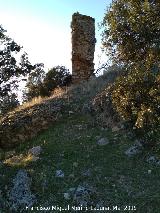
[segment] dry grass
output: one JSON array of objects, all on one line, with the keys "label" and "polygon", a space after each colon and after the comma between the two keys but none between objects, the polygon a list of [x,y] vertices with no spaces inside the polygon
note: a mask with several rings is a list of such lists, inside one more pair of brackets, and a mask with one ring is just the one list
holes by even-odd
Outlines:
[{"label": "dry grass", "polygon": [[27,108],[30,108],[36,105],[38,105],[48,100],[56,98],[60,98],[66,93],[67,89],[66,87],[64,88],[57,88],[53,91],[51,96],[49,97],[43,97],[39,96],[34,98],[30,101],[24,103],[16,108],[12,111],[10,112],[16,112],[21,111]]},{"label": "dry grass", "polygon": [[16,155],[10,158],[4,160],[3,163],[9,166],[20,166],[25,165],[25,166],[29,164],[30,162],[34,162],[38,160],[40,158],[31,154],[26,154],[28,155],[19,154],[21,155]]},{"label": "dry grass", "polygon": [[[41,97],[41,96],[33,98],[30,102],[26,102],[16,108],[12,111],[8,113],[8,115],[12,115],[16,113],[21,112],[27,109],[29,109],[37,105],[39,105],[49,100],[60,98],[64,98],[68,101],[65,103],[69,103],[71,101],[77,104],[78,105],[81,103],[86,104],[84,103],[89,103],[95,96],[110,84],[114,82],[117,76],[119,76],[120,71],[119,69],[114,67],[115,68],[111,68],[101,76],[97,77],[92,77],[87,81],[82,82],[79,84],[69,86],[71,87],[56,88],[52,93],[50,97]],[[80,109],[83,106],[79,106]]]}]

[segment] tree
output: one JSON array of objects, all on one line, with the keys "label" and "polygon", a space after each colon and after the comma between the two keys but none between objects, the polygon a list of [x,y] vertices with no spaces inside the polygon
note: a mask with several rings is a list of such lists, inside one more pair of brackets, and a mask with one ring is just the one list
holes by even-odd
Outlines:
[{"label": "tree", "polygon": [[[33,68],[33,67],[29,61],[28,62],[28,57],[26,53],[23,53],[20,58],[19,62],[17,62],[16,55],[21,52],[22,47],[18,45],[15,41],[8,37],[5,33],[6,32],[2,27],[0,24],[0,110],[2,114],[3,112],[5,100],[11,100],[6,102],[9,103],[13,98],[14,96],[14,100],[18,100],[16,96],[15,91],[18,87],[18,82],[20,78],[20,77],[24,77],[29,73],[30,73]],[[10,108],[8,105],[7,109],[9,110]],[[11,108],[13,108],[13,106],[11,103]]]},{"label": "tree", "polygon": [[45,89],[43,85],[43,81],[45,77],[44,65],[41,63],[39,64],[35,64],[33,69],[29,75],[28,78],[25,88],[25,90],[23,92],[23,102],[30,101],[32,98],[40,96],[45,96],[46,94]]},{"label": "tree", "polygon": [[68,86],[71,82],[71,74],[70,74],[68,69],[67,69],[63,66],[56,66],[51,69],[46,73],[45,72],[43,69],[43,65],[41,64],[37,64],[34,69],[29,75],[27,84],[26,85],[26,91],[24,91],[23,98],[24,101],[30,101],[32,98],[40,96],[44,97],[46,96],[50,96],[53,90],[58,87]]},{"label": "tree", "polygon": [[53,68],[49,70],[44,79],[44,87],[47,88],[48,94],[49,96],[51,93],[55,88],[69,85],[71,82],[71,74],[70,74],[68,69],[67,69],[63,66],[57,66],[53,67]]},{"label": "tree", "polygon": [[114,0],[104,17],[103,24],[104,29],[103,34],[103,41],[104,47],[112,59],[113,63],[122,65],[126,71],[127,75],[119,77],[114,84],[112,94],[112,102],[117,111],[125,121],[131,121],[137,132],[141,132],[146,141],[151,142],[151,136],[155,135],[160,125],[160,47],[160,2],[153,0]]},{"label": "tree", "polygon": [[4,114],[11,110],[15,108],[19,105],[19,100],[18,102],[17,95],[14,93],[9,93],[11,94],[7,94],[7,95],[2,97],[1,102],[2,100],[1,104],[0,113],[0,117],[3,113]]},{"label": "tree", "polygon": [[152,63],[152,65],[160,61],[160,15],[160,2],[155,0],[114,0],[110,7],[108,9],[103,20],[102,26],[104,27],[103,36],[103,43],[104,47],[115,62],[118,63],[132,64],[141,62],[147,65]]}]

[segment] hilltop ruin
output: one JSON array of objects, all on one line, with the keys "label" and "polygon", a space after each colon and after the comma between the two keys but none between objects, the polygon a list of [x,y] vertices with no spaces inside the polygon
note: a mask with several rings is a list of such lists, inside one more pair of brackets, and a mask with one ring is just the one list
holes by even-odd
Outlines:
[{"label": "hilltop ruin", "polygon": [[94,62],[93,64],[94,59],[95,45],[96,41],[95,36],[95,19],[89,16],[83,15],[78,13],[78,12],[73,14],[72,19],[71,27],[72,31],[72,79],[73,83],[77,83],[82,81],[84,80],[88,80],[91,75],[93,74],[94,70]]}]

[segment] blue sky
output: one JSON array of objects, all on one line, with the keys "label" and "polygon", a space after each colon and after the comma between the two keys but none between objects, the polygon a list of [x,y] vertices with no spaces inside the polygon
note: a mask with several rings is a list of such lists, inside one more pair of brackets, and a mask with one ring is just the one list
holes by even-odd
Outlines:
[{"label": "blue sky", "polygon": [[29,56],[29,60],[34,63],[38,63],[40,62],[44,63],[46,68],[50,68],[56,65],[64,65],[71,70],[71,30],[70,25],[73,13],[78,11],[79,13],[91,16],[95,18],[96,22],[96,36],[97,40],[95,56],[95,67],[97,67],[99,61],[104,62],[102,61],[107,60],[101,53],[100,46],[101,46],[99,33],[98,30],[98,23],[102,21],[106,8],[111,2],[111,0],[0,0],[0,18],[2,26],[7,30],[9,36],[13,38],[18,43],[22,45]]}]

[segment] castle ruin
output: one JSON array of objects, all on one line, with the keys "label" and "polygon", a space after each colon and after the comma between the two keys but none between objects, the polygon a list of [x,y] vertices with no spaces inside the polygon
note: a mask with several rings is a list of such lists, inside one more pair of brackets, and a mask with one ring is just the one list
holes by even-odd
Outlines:
[{"label": "castle ruin", "polygon": [[94,62],[93,64],[94,59],[95,45],[96,41],[95,36],[95,19],[89,16],[83,15],[82,15],[77,12],[78,13],[73,13],[71,26],[72,30],[72,79],[73,83],[77,83],[82,81],[84,80],[88,80],[91,75],[93,74],[94,70]]}]

